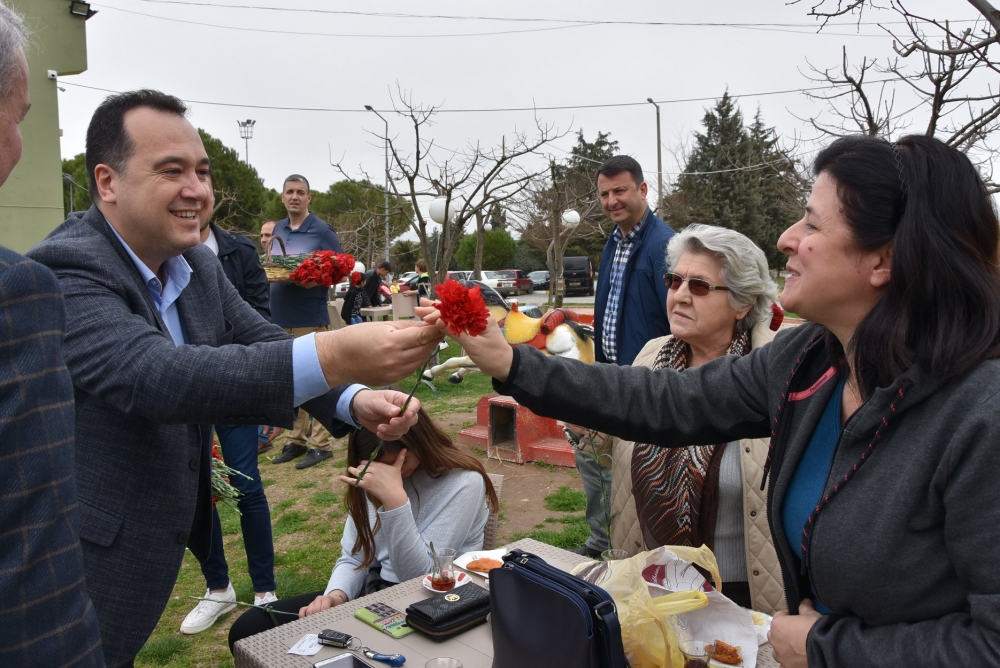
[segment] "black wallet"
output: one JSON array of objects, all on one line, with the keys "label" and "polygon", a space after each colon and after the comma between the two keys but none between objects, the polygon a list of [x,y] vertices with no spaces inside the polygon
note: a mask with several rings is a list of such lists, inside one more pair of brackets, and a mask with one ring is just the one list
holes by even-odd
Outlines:
[{"label": "black wallet", "polygon": [[436,641],[447,640],[484,622],[490,610],[490,595],[488,590],[473,583],[469,583],[411,605],[406,608],[406,621],[409,626]]}]

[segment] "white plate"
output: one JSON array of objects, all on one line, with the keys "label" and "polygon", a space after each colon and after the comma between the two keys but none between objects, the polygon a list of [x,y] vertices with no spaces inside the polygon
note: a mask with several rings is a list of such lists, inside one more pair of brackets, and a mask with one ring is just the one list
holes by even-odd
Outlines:
[{"label": "white plate", "polygon": [[[458,567],[469,571],[468,564],[472,561],[482,558],[489,558],[501,561],[507,550],[501,547],[500,549],[475,551],[466,553],[456,558],[453,563]],[[486,572],[474,571],[470,571],[478,575],[486,576]]]},{"label": "white plate", "polygon": [[[469,583],[473,581],[472,577],[467,573],[460,571],[456,571],[456,580],[455,587],[461,586]],[[435,593],[444,593],[441,591],[437,590],[432,587],[432,582],[431,575],[427,574],[423,579],[422,583],[425,588]]]}]

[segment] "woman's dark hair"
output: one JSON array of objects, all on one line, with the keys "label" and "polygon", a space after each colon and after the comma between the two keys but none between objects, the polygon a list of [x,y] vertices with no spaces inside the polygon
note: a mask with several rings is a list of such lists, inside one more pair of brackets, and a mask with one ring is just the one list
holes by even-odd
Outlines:
[{"label": "woman's dark hair", "polygon": [[[891,278],[883,295],[857,327],[848,351],[863,397],[868,397],[879,387],[886,387],[914,364],[936,379],[946,383],[970,371],[984,360],[1000,356],[1000,272],[997,267],[1000,230],[991,198],[974,165],[963,153],[934,138],[911,134],[892,144],[870,137],[844,137],[820,152],[814,164],[814,174],[827,173],[836,183],[838,196],[857,248],[868,252],[892,242]],[[828,334],[832,352],[839,358],[845,354],[838,340]]]},{"label": "woman's dark hair", "polygon": [[124,173],[126,164],[135,148],[125,128],[124,119],[127,112],[137,108],[145,107],[158,111],[175,114],[182,117],[186,116],[187,108],[181,100],[173,96],[152,89],[144,89],[112,95],[105,99],[94,113],[88,127],[86,138],[86,165],[89,176],[89,193],[94,202],[100,201],[95,176],[96,165],[106,164],[119,173]]},{"label": "woman's dark hair", "polygon": [[[487,503],[491,512],[499,512],[499,499],[482,463],[471,454],[460,449],[452,440],[421,408],[418,412],[418,421],[400,440],[383,442],[381,453],[395,453],[405,447],[409,453],[413,453],[420,461],[418,469],[432,478],[436,478],[456,468],[478,472],[484,479]],[[357,530],[358,537],[352,549],[352,553],[362,552],[361,568],[366,569],[375,559],[375,537],[380,529],[380,521],[377,516],[374,527],[370,525],[366,496],[370,497],[376,509],[382,502],[353,485],[348,487],[346,494],[346,506]],[[347,458],[349,467],[357,467],[362,460],[369,459],[379,443],[378,437],[368,430],[362,429],[349,436]]]}]

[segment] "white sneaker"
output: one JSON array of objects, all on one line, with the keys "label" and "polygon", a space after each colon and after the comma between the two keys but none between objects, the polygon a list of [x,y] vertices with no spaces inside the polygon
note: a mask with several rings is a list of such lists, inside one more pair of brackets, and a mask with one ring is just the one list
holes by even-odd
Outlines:
[{"label": "white sneaker", "polygon": [[262,606],[270,604],[275,602],[279,599],[275,594],[270,592],[266,592],[263,597],[259,597],[255,595],[254,602],[254,606]]},{"label": "white sneaker", "polygon": [[180,627],[181,634],[197,634],[211,627],[219,617],[236,607],[236,594],[230,582],[225,592],[213,594],[210,590],[206,591],[205,598],[212,599],[200,601],[196,607],[186,616]]}]

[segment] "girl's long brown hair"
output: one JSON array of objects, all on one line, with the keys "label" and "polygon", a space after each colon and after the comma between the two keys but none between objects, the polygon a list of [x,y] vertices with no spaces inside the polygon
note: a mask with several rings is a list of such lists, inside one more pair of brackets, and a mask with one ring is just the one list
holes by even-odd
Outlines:
[{"label": "girl's long brown hair", "polygon": [[[478,472],[483,477],[488,505],[491,512],[499,512],[499,499],[482,463],[472,455],[458,448],[449,436],[421,408],[418,412],[418,421],[400,440],[383,442],[382,452],[397,452],[405,447],[409,453],[413,453],[420,461],[418,469],[432,478],[436,478],[456,468]],[[357,530],[358,537],[352,549],[353,555],[361,551],[363,556],[360,569],[369,567],[375,558],[375,537],[380,529],[380,520],[377,516],[374,527],[370,526],[366,496],[377,509],[381,504],[381,500],[352,485],[346,491],[346,506]],[[349,467],[358,467],[361,461],[370,458],[379,441],[375,433],[362,429],[349,436],[347,458]]]}]

